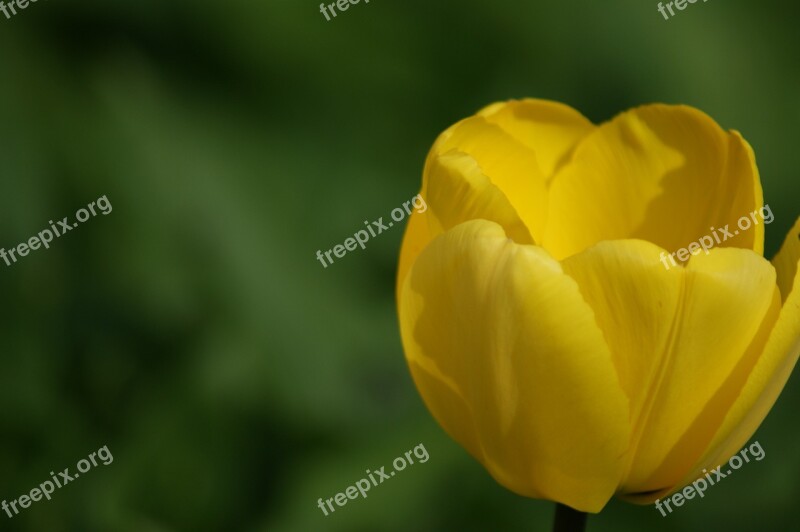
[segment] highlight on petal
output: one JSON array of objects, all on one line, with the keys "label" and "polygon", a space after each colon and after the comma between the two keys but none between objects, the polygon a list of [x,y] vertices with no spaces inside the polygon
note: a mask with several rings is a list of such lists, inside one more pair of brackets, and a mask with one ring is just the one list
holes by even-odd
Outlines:
[{"label": "highlight on petal", "polygon": [[477,220],[463,223],[438,237],[419,255],[402,285],[399,304],[402,341],[415,381],[427,405],[446,430],[480,460],[498,482],[519,494],[559,501],[583,511],[598,512],[615,492],[623,471],[625,451],[629,442],[628,402],[619,385],[616,369],[593,313],[580,294],[577,285],[542,248],[514,243],[497,223]]},{"label": "highlight on petal", "polygon": [[[759,331],[770,330],[777,316],[779,303],[775,296],[775,271],[768,262],[750,250],[714,249],[707,255],[694,256],[686,268],[676,266],[667,271],[660,259],[665,251],[653,244],[637,240],[602,242],[563,262],[564,271],[578,282],[582,294],[594,311],[620,375],[621,384],[630,401],[632,432],[626,474],[619,487],[622,495],[658,490],[674,485],[699,458],[744,383],[743,379],[730,379],[752,369],[766,340],[765,334],[759,344]],[[747,350],[757,343],[757,349]]]},{"label": "highlight on petal", "polygon": [[600,241],[633,238],[647,240],[673,252],[712,233],[712,229],[728,227],[733,237],[715,244],[720,247],[741,247],[763,253],[764,224],[756,223],[749,230],[739,231],[736,222],[762,206],[762,191],[752,149],[737,132],[726,133],[708,116],[693,108],[658,104],[641,107],[627,112],[600,126],[582,140],[575,149],[571,159],[555,176],[549,190],[548,213],[544,239],[536,239],[558,259],[566,258]]}]

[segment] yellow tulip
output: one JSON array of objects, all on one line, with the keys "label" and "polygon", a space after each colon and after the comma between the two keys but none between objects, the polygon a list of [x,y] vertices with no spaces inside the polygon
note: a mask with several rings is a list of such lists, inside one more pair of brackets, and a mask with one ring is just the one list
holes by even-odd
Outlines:
[{"label": "yellow tulip", "polygon": [[791,290],[798,282],[800,219],[771,263],[763,258],[764,223],[755,216],[753,226],[669,269],[661,259],[722,227],[736,228],[737,220],[763,208],[762,189],[752,149],[737,131],[725,132],[704,113],[686,106],[650,105],[630,110],[597,127],[569,106],[538,99],[496,103],[447,129],[436,141],[425,164],[421,193],[430,209],[409,219],[399,261],[397,296],[402,342],[411,373],[426,406],[445,431],[479,461],[500,484],[523,496],[552,500],[584,512],[599,512],[614,494],[630,502],[649,503],[679,489],[726,460],[749,440],[776,400],[800,355],[800,289]]}]

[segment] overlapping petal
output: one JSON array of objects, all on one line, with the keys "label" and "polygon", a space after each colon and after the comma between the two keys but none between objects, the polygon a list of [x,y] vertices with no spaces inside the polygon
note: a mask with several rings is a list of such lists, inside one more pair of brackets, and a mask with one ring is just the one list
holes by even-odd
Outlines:
[{"label": "overlapping petal", "polygon": [[548,182],[559,168],[567,162],[576,145],[597,127],[576,110],[566,105],[556,102],[538,99],[524,99],[497,103],[488,106],[478,113],[488,121],[499,126],[510,135],[536,154],[542,174]]},{"label": "overlapping petal", "polygon": [[[726,133],[709,117],[691,107],[659,105],[641,107],[622,114],[598,127],[575,148],[571,159],[553,179],[548,196],[548,212],[544,239],[537,240],[558,259],[565,258],[603,240],[638,238],[652,242],[671,252],[712,233],[712,228],[729,226],[731,233],[737,230],[737,221],[762,206],[762,192],[753,152],[737,132]],[[759,224],[721,243],[721,247],[741,247],[763,253],[763,225]]]},{"label": "overlapping petal", "polygon": [[[491,184],[500,191],[528,229],[535,242],[543,238],[547,211],[548,183],[556,169],[568,159],[576,145],[595,128],[586,118],[567,106],[551,101],[528,99],[494,104],[474,116],[461,121],[442,133],[430,151],[424,172],[422,193],[427,199],[430,188],[438,179],[437,165],[440,158],[456,151],[470,156]],[[457,213],[459,203],[452,198],[438,198],[451,206],[428,200],[433,212],[444,207]],[[469,212],[462,212],[459,222],[471,220]]]},{"label": "overlapping petal", "polygon": [[[429,217],[446,219],[448,227],[473,219],[495,220],[508,229],[506,222],[512,211],[527,230],[527,236],[518,240],[523,243],[543,239],[547,204],[547,183],[562,164],[567,161],[576,145],[596,127],[573,108],[560,103],[537,99],[525,99],[518,101],[500,102],[486,107],[476,116],[457,123],[441,134],[430,151],[426,162],[421,193],[429,206],[430,216],[413,212],[407,226],[398,269],[398,287],[421,250],[444,229],[441,224],[427,222]],[[475,209],[479,201],[502,206],[503,220],[493,216],[487,204]],[[521,230],[511,231],[512,238],[519,238]],[[481,197],[484,193],[491,196],[491,202]],[[456,158],[461,158],[461,164],[454,164]],[[466,156],[475,163],[467,163]]]},{"label": "overlapping petal", "polygon": [[561,501],[586,511],[598,511],[615,492],[625,464],[624,455],[629,436],[627,399],[618,383],[614,365],[592,311],[580,295],[576,282],[541,248],[514,243],[496,223],[479,220],[463,223],[435,239],[418,257],[402,287],[399,305],[403,344],[418,387],[429,408],[447,431],[475,455],[501,484],[521,494]]},{"label": "overlapping petal", "polygon": [[792,272],[794,277],[788,287],[784,289],[785,299],[774,326],[764,332],[767,344],[757,352],[757,361],[751,370],[740,376],[740,380],[744,383],[733,402],[726,410],[724,420],[716,430],[712,441],[704,447],[702,455],[676,484],[656,493],[632,499],[636,502],[648,503],[701,477],[703,469],[711,470],[728,459],[745,445],[765,418],[785,386],[800,355],[800,289],[800,273],[797,268],[800,257],[800,249],[796,244],[800,235],[800,220],[788,234],[780,253],[775,260],[779,276]]},{"label": "overlapping petal", "polygon": [[417,256],[434,237],[452,228],[465,220],[480,219],[495,221],[503,227],[509,236],[519,243],[528,244],[533,242],[530,232],[504,192],[488,178],[471,155],[453,149],[449,152],[431,157],[428,162],[424,195],[429,210],[424,214],[414,211],[406,229],[398,273],[398,289]]},{"label": "overlapping petal", "polygon": [[[693,258],[686,268],[677,267],[667,270],[659,259],[664,250],[648,242],[627,240],[601,243],[563,262],[564,271],[577,281],[584,297],[594,311],[620,375],[621,384],[630,400],[632,433],[626,475],[619,488],[622,493],[648,492],[674,485],[700,456],[743,384],[743,380],[731,381],[733,375],[752,369],[766,339],[759,341],[759,331],[772,329],[780,304],[775,287],[775,273],[771,264],[750,250],[720,249]],[[747,350],[755,341],[757,349],[752,352]]]}]

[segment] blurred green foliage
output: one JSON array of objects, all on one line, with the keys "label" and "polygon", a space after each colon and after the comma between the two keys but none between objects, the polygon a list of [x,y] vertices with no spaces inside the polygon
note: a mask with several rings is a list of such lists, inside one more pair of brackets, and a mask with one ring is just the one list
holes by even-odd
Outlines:
[{"label": "blurred green foliage", "polygon": [[[106,532],[547,530],[554,505],[521,498],[500,487],[435,424],[416,393],[402,357],[394,309],[393,282],[402,230],[398,226],[324,270],[314,257],[417,193],[424,154],[440,130],[493,101],[528,96],[562,100],[597,122],[635,105],[655,101],[692,104],[746,137],[756,150],[767,200],[777,218],[768,228],[767,255],[773,254],[798,214],[796,124],[800,121],[797,4],[732,1],[700,3],[665,22],[652,2],[566,2],[374,0],[327,22],[312,1],[78,0],[71,2],[37,2],[9,21],[0,15],[0,246],[11,247],[105,193],[115,208],[9,268],[0,266],[2,348],[0,362],[0,498],[12,500],[105,444],[116,458],[11,520],[0,514],[0,530]],[[615,502],[590,521],[590,531],[790,530],[800,490],[800,429],[794,417],[800,398],[796,375],[756,436],[768,455],[665,519],[653,509]],[[431,457],[328,517],[315,505],[420,442]]]}]

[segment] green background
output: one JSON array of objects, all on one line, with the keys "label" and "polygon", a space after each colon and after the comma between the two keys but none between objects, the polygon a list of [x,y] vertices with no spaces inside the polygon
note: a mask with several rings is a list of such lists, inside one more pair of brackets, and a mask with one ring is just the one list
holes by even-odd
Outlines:
[{"label": "green background", "polygon": [[[402,228],[396,226],[325,270],[314,257],[417,193],[424,156],[439,131],[493,101],[530,96],[567,102],[596,122],[647,102],[687,103],[744,134],[757,153],[766,198],[777,218],[767,229],[767,256],[773,255],[798,213],[798,8],[787,2],[712,1],[693,5],[666,22],[651,1],[493,1],[371,0],[326,23],[315,1],[298,0],[38,1],[9,21],[0,15],[0,244],[8,249],[104,194],[115,208],[10,267],[0,264],[0,499],[12,500],[106,444],[116,458],[14,518],[0,514],[0,530],[59,531],[520,531],[549,529],[553,503],[521,498],[502,488],[435,424],[416,393],[403,359],[392,298]],[[799,383],[796,374],[757,435],[767,458],[750,464],[665,519],[655,510],[614,501],[590,521],[589,530],[792,530],[800,494]],[[431,455],[428,463],[418,464],[326,518],[315,504],[319,497],[328,498],[421,442]]]}]

